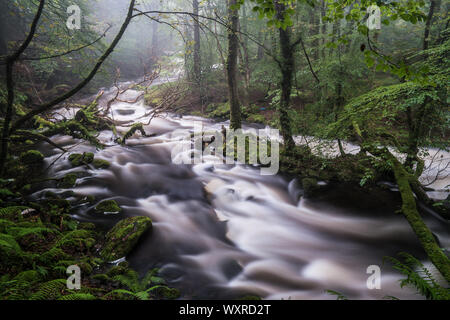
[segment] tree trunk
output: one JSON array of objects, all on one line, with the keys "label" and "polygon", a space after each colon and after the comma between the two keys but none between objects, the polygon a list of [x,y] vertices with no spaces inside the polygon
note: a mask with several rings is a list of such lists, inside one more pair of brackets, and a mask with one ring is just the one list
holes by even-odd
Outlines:
[{"label": "tree trunk", "polygon": [[246,35],[247,33],[247,17],[245,3],[242,7],[243,11],[243,17],[241,27],[244,35],[240,35],[240,41],[242,46],[243,52],[242,63],[245,74],[244,75],[244,81],[245,91],[244,104],[248,106],[250,101],[250,82],[251,76],[250,63],[249,52],[248,39]]},{"label": "tree trunk", "polygon": [[325,58],[325,53],[326,37],[326,33],[327,25],[325,21],[326,9],[326,4],[325,0],[322,0],[320,9],[321,13],[321,31],[320,31],[322,39],[322,47],[321,54],[322,58]]},{"label": "tree trunk", "polygon": [[417,236],[429,258],[450,285],[450,260],[444,253],[439,246],[429,228],[424,222],[417,209],[417,206],[415,198],[409,182],[408,174],[402,165],[394,156],[390,155],[390,159],[393,164],[394,173],[398,184],[402,199],[402,212]]},{"label": "tree trunk", "polygon": [[312,45],[313,49],[313,56],[314,60],[317,60],[319,56],[319,47],[320,45],[318,37],[320,32],[320,19],[316,14],[316,12],[314,8],[311,11],[311,25],[310,36],[313,37]]},{"label": "tree trunk", "polygon": [[[259,61],[263,59],[265,54],[264,49],[262,46],[258,46],[257,56],[257,60]],[[258,34],[258,41],[262,44],[264,45],[266,41],[266,37],[262,29],[261,28]]]},{"label": "tree trunk", "polygon": [[230,128],[235,130],[241,128],[241,110],[238,95],[237,77],[239,41],[237,33],[239,25],[239,19],[237,10],[233,8],[237,4],[237,0],[228,0],[228,13],[229,19],[228,42],[227,72],[228,88],[229,92],[230,114]]},{"label": "tree trunk", "polygon": [[[292,136],[292,131],[289,114],[288,112],[290,107],[294,62],[294,55],[291,43],[291,28],[289,27],[284,28],[279,28],[280,44],[281,48],[282,60],[279,66],[282,74],[281,87],[281,99],[278,108],[280,119],[281,133],[283,137],[285,146],[287,151],[292,151],[295,147],[295,143]],[[278,20],[283,21],[286,8],[286,6],[278,0],[274,0],[274,3],[276,11],[276,16]]]},{"label": "tree trunk", "polygon": [[200,27],[198,19],[199,9],[199,4],[198,0],[193,0],[193,12],[195,16],[194,19],[194,71],[194,75],[195,81],[199,86],[201,83],[201,59],[200,50],[201,46],[200,41]]},{"label": "tree trunk", "polygon": [[431,25],[432,27],[433,18],[435,10],[436,10],[440,9],[436,6],[438,5],[437,0],[430,0],[430,7],[426,22],[424,35],[423,46],[423,50],[428,50],[430,41]]}]

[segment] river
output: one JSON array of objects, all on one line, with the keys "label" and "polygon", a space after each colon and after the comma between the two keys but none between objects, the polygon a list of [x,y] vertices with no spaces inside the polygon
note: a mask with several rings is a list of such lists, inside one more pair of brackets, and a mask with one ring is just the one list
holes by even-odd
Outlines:
[{"label": "river", "polygon": [[[247,294],[258,295],[266,299],[337,299],[325,290],[336,290],[351,299],[381,299],[386,296],[393,296],[403,299],[423,299],[410,288],[401,289],[399,283],[400,275],[387,263],[383,265],[383,257],[406,251],[424,260],[425,255],[406,220],[394,211],[399,210],[399,193],[387,190],[383,195],[365,193],[343,185],[327,186],[319,197],[312,199],[301,198],[302,191],[297,182],[280,175],[262,176],[258,168],[242,165],[217,165],[207,162],[196,165],[177,165],[172,162],[171,152],[180,142],[178,132],[192,133],[195,121],[202,121],[206,130],[219,129],[226,124],[190,116],[180,117],[170,114],[163,118],[155,118],[146,130],[153,137],[132,137],[126,146],[115,145],[111,132],[101,132],[99,139],[109,146],[102,150],[68,136],[56,136],[51,139],[71,151],[60,158],[60,151],[48,145],[41,145],[49,167],[48,176],[59,178],[74,172],[82,176],[72,190],[77,194],[95,196],[97,203],[80,205],[72,212],[77,219],[95,223],[106,228],[127,216],[141,215],[151,217],[155,226],[128,258],[131,266],[143,274],[148,270],[158,267],[171,286],[181,289],[184,299],[209,299],[234,298]],[[135,103],[113,103],[110,116],[124,125],[138,121],[142,122],[150,108],[141,100]],[[72,168],[67,157],[74,152],[94,152],[96,157],[112,162],[109,169],[97,170],[85,167]],[[449,223],[428,212],[425,219],[443,247],[450,249]],[[99,215],[92,210],[98,202],[105,199],[115,199],[124,210],[119,214]],[[366,283],[368,278],[367,268],[372,265],[381,266],[381,289],[369,290]],[[67,191],[50,186],[32,195],[39,198],[48,191],[62,194]],[[108,89],[100,101],[99,108],[104,107],[108,97],[114,94],[114,89]],[[120,100],[132,100],[140,92],[129,90]],[[128,127],[117,127],[120,132],[128,131]],[[68,110],[66,116],[74,114],[76,110]]]}]

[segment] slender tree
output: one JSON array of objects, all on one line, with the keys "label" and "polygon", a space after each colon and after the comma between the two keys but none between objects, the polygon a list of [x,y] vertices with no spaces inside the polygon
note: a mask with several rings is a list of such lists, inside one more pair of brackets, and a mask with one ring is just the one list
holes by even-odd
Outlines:
[{"label": "slender tree", "polygon": [[100,68],[116,47],[125,32],[133,17],[133,12],[136,0],[130,0],[127,16],[118,33],[110,45],[99,59],[86,78],[82,80],[79,84],[69,91],[47,103],[37,106],[31,111],[22,116],[11,125],[13,109],[14,99],[13,65],[27,48],[33,39],[40,19],[43,11],[45,0],[41,0],[36,14],[27,37],[18,50],[6,58],[7,76],[7,89],[8,93],[7,104],[7,113],[5,118],[1,140],[0,170],[3,174],[4,167],[8,153],[8,143],[10,135],[35,116],[50,110],[60,103],[72,97],[87,85],[94,77]]},{"label": "slender tree", "polygon": [[428,15],[426,21],[424,36],[423,45],[423,49],[426,50],[429,48],[430,38],[431,28],[435,12],[439,9],[438,5],[438,0],[430,0],[430,7]]},{"label": "slender tree", "polygon": [[194,75],[195,81],[199,86],[201,83],[201,54],[200,49],[201,51],[200,34],[200,25],[198,17],[199,13],[199,4],[198,0],[193,0],[194,25],[194,51],[193,55],[194,63]]},{"label": "slender tree", "polygon": [[[280,119],[281,131],[284,140],[285,146],[287,150],[293,150],[295,146],[295,143],[292,136],[292,131],[290,119],[288,111],[290,107],[294,62],[294,47],[291,41],[291,28],[288,26],[280,26],[279,31],[281,54],[282,58],[279,64],[282,76],[281,85],[281,98],[278,107],[278,111]],[[277,20],[282,21],[285,19],[286,5],[278,0],[274,0],[274,4],[276,12],[276,16]]]},{"label": "slender tree", "polygon": [[229,21],[228,36],[228,47],[227,70],[230,110],[230,125],[231,129],[241,129],[241,108],[238,95],[237,76],[238,68],[237,59],[238,61],[239,39],[237,33],[238,33],[239,21],[237,5],[237,0],[228,0],[228,17]]}]

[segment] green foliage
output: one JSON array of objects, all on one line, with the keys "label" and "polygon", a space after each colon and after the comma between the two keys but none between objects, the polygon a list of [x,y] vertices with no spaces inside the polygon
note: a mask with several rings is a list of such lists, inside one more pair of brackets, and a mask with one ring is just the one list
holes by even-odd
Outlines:
[{"label": "green foliage", "polygon": [[144,126],[142,123],[136,123],[129,129],[122,138],[118,140],[119,143],[124,145],[128,139],[129,139],[135,134],[138,132],[140,132],[142,136],[146,137],[147,135],[145,131]]},{"label": "green foliage", "polygon": [[56,279],[40,284],[37,288],[36,292],[30,296],[30,300],[55,300],[60,298],[67,288],[67,279]]},{"label": "green foliage", "polygon": [[114,261],[127,255],[134,247],[143,234],[152,228],[152,222],[150,218],[146,217],[131,217],[123,220],[116,224],[106,235],[105,243],[103,249],[100,254],[102,258],[108,261]]},{"label": "green foliage", "polygon": [[72,167],[79,167],[77,166],[87,165],[93,162],[94,160],[94,155],[95,154],[91,153],[75,154],[77,153],[70,155],[68,160],[71,162]]},{"label": "green foliage", "polygon": [[110,162],[107,161],[102,159],[94,159],[94,161],[92,163],[93,167],[97,169],[108,169],[110,166],[111,165]]},{"label": "green foliage", "polygon": [[40,152],[36,150],[29,150],[29,151],[22,153],[20,157],[20,162],[26,165],[34,166],[39,165],[43,162],[44,158],[44,157],[41,152]]},{"label": "green foliage", "polygon": [[77,294],[73,294],[65,295],[59,298],[58,300],[68,301],[83,300],[96,300],[96,297],[91,294],[81,293],[75,293]]},{"label": "green foliage", "polygon": [[95,208],[96,212],[101,213],[117,213],[121,211],[122,210],[115,200],[107,200],[100,202]]},{"label": "green foliage", "polygon": [[326,292],[329,294],[337,297],[337,300],[348,300],[348,298],[343,294],[339,292],[332,290],[327,290]]},{"label": "green foliage", "polygon": [[431,271],[427,268],[417,259],[413,256],[407,253],[399,253],[401,260],[387,256],[385,259],[393,264],[394,269],[395,269],[407,277],[407,278],[400,281],[401,287],[409,286],[415,288],[418,292],[429,300],[450,300],[450,289],[440,285],[433,275]]}]

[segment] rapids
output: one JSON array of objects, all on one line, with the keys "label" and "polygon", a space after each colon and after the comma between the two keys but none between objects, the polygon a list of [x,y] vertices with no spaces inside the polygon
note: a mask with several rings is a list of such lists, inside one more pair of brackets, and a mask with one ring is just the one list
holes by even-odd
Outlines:
[{"label": "rapids", "polygon": [[[414,290],[399,287],[400,275],[393,270],[388,263],[383,264],[383,257],[406,251],[424,260],[425,255],[406,220],[395,212],[399,207],[399,194],[392,190],[382,195],[362,193],[343,185],[325,187],[321,196],[313,200],[305,199],[297,181],[281,176],[261,176],[258,168],[242,165],[215,165],[208,162],[196,165],[174,165],[170,153],[180,142],[175,132],[192,133],[194,121],[203,121],[206,130],[218,130],[228,123],[218,123],[197,117],[168,115],[154,119],[146,129],[153,137],[133,137],[125,147],[114,144],[112,132],[102,132],[98,138],[109,147],[102,150],[68,136],[55,136],[53,140],[71,151],[61,157],[60,151],[48,145],[42,145],[50,177],[62,177],[68,173],[77,172],[83,176],[72,190],[77,194],[95,196],[98,202],[104,199],[115,199],[124,210],[120,214],[100,216],[93,211],[94,205],[82,204],[72,213],[78,220],[92,222],[107,228],[125,216],[142,215],[149,216],[154,222],[153,230],[128,258],[131,266],[142,273],[157,266],[172,286],[182,289],[183,298],[233,298],[248,294],[258,295],[267,299],[337,299],[325,290],[335,290],[352,299],[381,299],[386,296],[421,300]],[[149,109],[140,99],[137,103],[120,102],[113,104],[110,116],[124,125],[117,130],[126,132],[125,124],[144,122]],[[72,168],[67,158],[73,152],[95,152],[96,157],[112,162],[108,170],[96,170],[86,167]],[[444,248],[450,249],[449,224],[429,211],[425,216],[428,224]],[[370,275],[365,272],[370,265],[379,265],[382,271],[381,290],[368,290],[366,283]],[[67,191],[49,187],[32,195],[40,198],[47,191],[62,193]],[[120,100],[131,100],[141,93],[129,90]],[[100,107],[114,93],[114,89],[109,89],[100,101]],[[67,116],[73,115],[75,110],[59,110]]]}]

